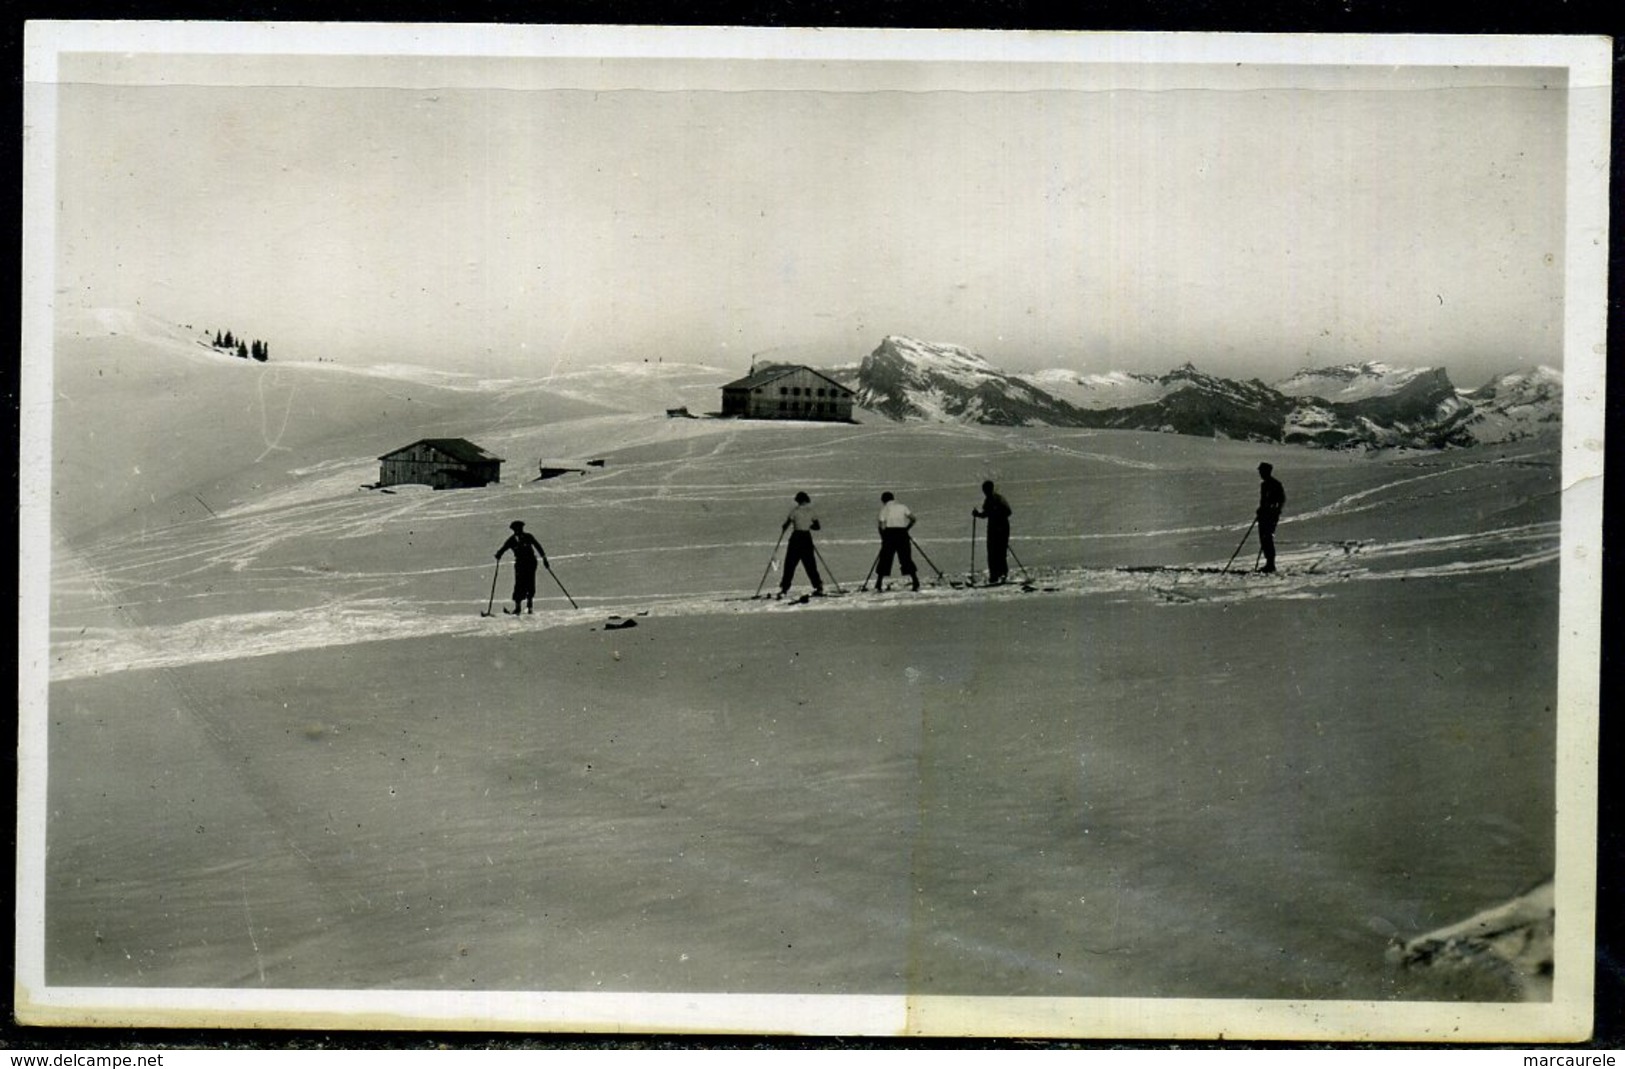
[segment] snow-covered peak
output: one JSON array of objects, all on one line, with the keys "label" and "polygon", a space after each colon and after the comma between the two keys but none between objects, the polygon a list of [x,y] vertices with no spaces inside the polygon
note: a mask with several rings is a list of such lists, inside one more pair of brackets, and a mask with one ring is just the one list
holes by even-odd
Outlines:
[{"label": "snow-covered peak", "polygon": [[924,419],[936,422],[976,422],[1008,425],[1039,424],[1075,425],[1079,414],[1070,405],[1020,377],[1006,374],[976,353],[961,346],[931,342],[890,334],[863,360],[855,379],[857,404],[896,419]]},{"label": "snow-covered peak", "polygon": [[1087,409],[1131,406],[1155,401],[1167,392],[1167,387],[1155,377],[1116,370],[1099,373],[1081,373],[1069,369],[1056,368],[1042,370],[1021,376],[1025,380],[1076,406]]},{"label": "snow-covered peak", "polygon": [[1438,369],[1430,367],[1402,367],[1374,361],[1357,364],[1350,364],[1314,369],[1306,368],[1275,384],[1276,391],[1291,397],[1317,397],[1335,403],[1346,403],[1395,393],[1423,377],[1439,375]]},{"label": "snow-covered peak", "polygon": [[1105,389],[1126,387],[1155,381],[1154,377],[1121,371],[1110,371],[1102,373],[1083,373],[1061,368],[1039,370],[1022,376],[1030,381],[1047,384],[1085,386]]},{"label": "snow-covered peak", "polygon": [[1560,395],[1563,384],[1563,375],[1561,371],[1541,364],[1532,370],[1505,373],[1494,378],[1471,394],[1478,399],[1504,398],[1511,395],[1538,396]]},{"label": "snow-covered peak", "polygon": [[1563,377],[1561,371],[1544,365],[1531,370],[1507,373],[1496,377],[1481,387],[1464,395],[1466,401],[1475,410],[1473,431],[1479,441],[1507,441],[1555,431],[1561,427],[1563,400]]},{"label": "snow-covered peak", "polygon": [[899,335],[888,335],[882,341],[872,357],[893,357],[904,363],[912,371],[947,377],[971,387],[998,376],[999,372],[985,359],[971,350],[952,344],[928,342]]},{"label": "snow-covered peak", "polygon": [[1198,383],[1210,383],[1220,381],[1218,378],[1201,371],[1191,361],[1187,361],[1177,368],[1173,369],[1160,378],[1165,383],[1185,382]]}]

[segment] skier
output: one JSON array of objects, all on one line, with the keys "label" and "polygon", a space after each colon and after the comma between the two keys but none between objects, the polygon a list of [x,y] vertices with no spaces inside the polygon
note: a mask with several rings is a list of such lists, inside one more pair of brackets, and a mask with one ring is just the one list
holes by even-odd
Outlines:
[{"label": "skier", "polygon": [[877,593],[884,591],[886,579],[890,577],[893,557],[897,558],[900,573],[911,580],[912,590],[918,591],[920,586],[915,565],[912,559],[910,531],[917,519],[906,505],[896,500],[892,492],[888,491],[881,495],[882,504],[877,520],[881,543],[876,572],[877,580],[875,589]]},{"label": "skier", "polygon": [[1013,511],[1004,497],[996,492],[993,481],[985,481],[980,485],[985,497],[981,508],[972,510],[973,517],[987,519],[987,549],[989,585],[1004,584],[1008,575],[1008,549],[1010,533],[1010,517]]},{"label": "skier", "polygon": [[791,530],[778,594],[781,598],[789,591],[796,566],[803,566],[813,587],[813,596],[823,596],[823,583],[816,564],[816,555],[812,533],[821,529],[820,523],[811,506],[810,497],[804,492],[798,492],[795,496],[796,505],[787,516],[780,531]]},{"label": "skier", "polygon": [[1257,469],[1261,479],[1259,506],[1256,513],[1256,518],[1260,544],[1265,563],[1260,571],[1267,574],[1275,573],[1275,546],[1273,536],[1285,503],[1284,486],[1272,476],[1272,465],[1266,462],[1259,464]]},{"label": "skier", "polygon": [[514,609],[504,611],[517,616],[523,600],[526,613],[533,613],[533,604],[538,554],[543,565],[548,565],[545,551],[535,537],[525,531],[523,521],[514,520],[510,525],[512,533],[494,555],[499,562],[505,553],[512,549],[515,559],[515,575],[513,593]]}]

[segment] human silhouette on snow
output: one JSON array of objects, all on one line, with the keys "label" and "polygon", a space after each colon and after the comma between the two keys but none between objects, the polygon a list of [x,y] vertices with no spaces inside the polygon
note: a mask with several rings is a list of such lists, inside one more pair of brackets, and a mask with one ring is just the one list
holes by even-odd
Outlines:
[{"label": "human silhouette on snow", "polygon": [[515,560],[515,577],[512,597],[514,602],[513,615],[519,614],[522,600],[527,613],[533,612],[538,555],[543,566],[547,566],[547,559],[544,548],[535,537],[524,530],[524,522],[516,520],[509,525],[512,533],[494,555],[499,562],[505,553],[512,549]]},{"label": "human silhouette on snow", "polygon": [[1272,465],[1266,462],[1259,464],[1257,469],[1261,480],[1259,505],[1256,514],[1257,527],[1264,564],[1260,571],[1264,573],[1274,573],[1276,551],[1273,537],[1285,503],[1284,487],[1272,474]]},{"label": "human silhouette on snow", "polygon": [[881,543],[876,569],[876,593],[882,591],[891,573],[893,558],[897,560],[900,573],[910,578],[913,590],[918,591],[920,586],[911,551],[911,529],[917,520],[910,509],[887,490],[881,497],[882,504],[877,520]]},{"label": "human silhouette on snow", "polygon": [[989,584],[999,584],[1005,582],[1008,576],[1008,550],[1010,535],[1010,518],[1013,511],[1004,497],[995,491],[995,484],[991,481],[984,481],[980,486],[985,497],[982,506],[972,510],[973,517],[987,519],[986,535]]},{"label": "human silhouette on snow", "polygon": [[780,597],[789,592],[796,566],[802,566],[813,586],[813,596],[823,596],[823,583],[818,570],[812,532],[822,529],[820,522],[811,506],[811,499],[804,491],[795,495],[796,504],[781,525],[781,532],[791,530],[780,582]]}]

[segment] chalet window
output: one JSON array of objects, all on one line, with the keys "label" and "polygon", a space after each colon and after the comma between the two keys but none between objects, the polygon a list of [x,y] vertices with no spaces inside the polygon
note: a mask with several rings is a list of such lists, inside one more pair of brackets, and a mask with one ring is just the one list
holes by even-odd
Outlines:
[{"label": "chalet window", "polygon": [[780,387],[779,390],[780,395],[783,396],[788,394],[788,387]]}]

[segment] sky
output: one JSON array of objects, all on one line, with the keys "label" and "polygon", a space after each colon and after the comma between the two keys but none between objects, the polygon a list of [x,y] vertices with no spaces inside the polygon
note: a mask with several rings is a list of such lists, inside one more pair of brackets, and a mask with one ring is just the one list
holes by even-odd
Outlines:
[{"label": "sky", "polygon": [[1187,360],[1216,373],[1278,380],[1301,368],[1367,361],[1446,367],[1460,386],[1538,364],[1562,366],[1567,105],[1564,72],[1541,68],[1271,67],[918,62],[511,59],[280,55],[236,57],[107,54],[63,57],[55,93],[55,292],[61,305],[132,308],[269,341],[273,357],[543,374],[600,362],[657,359],[747,369],[753,355],[826,365],[856,362],[890,333],[967,346],[1007,370],[1164,371]]}]

